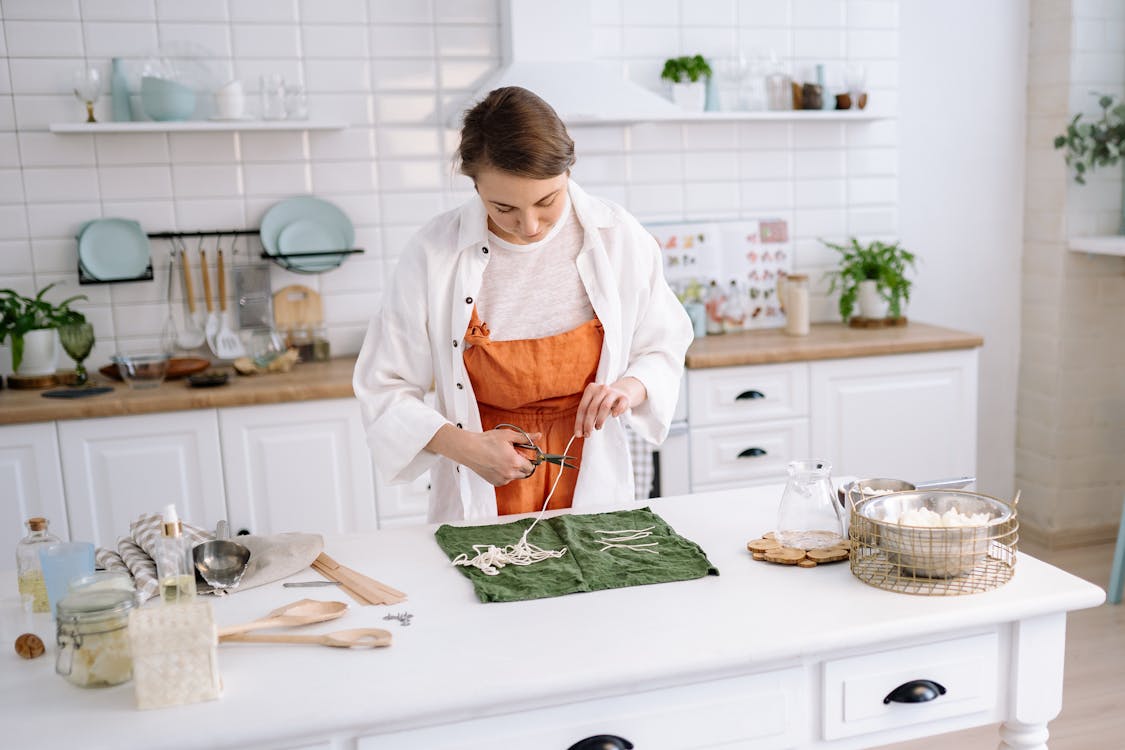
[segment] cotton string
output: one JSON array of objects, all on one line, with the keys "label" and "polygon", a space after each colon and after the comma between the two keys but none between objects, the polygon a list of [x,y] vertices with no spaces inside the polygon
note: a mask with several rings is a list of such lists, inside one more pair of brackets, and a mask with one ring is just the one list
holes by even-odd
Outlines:
[{"label": "cotton string", "polygon": [[[542,508],[532,523],[524,532],[516,544],[499,548],[494,545],[473,545],[473,551],[477,554],[471,560],[464,552],[452,560],[452,565],[471,566],[480,569],[484,574],[492,576],[498,575],[499,569],[508,564],[526,566],[553,558],[560,558],[568,552],[566,546],[559,550],[545,550],[529,543],[527,539],[532,529],[536,526],[543,516],[565,469],[565,461],[559,465],[559,472],[543,504]],[[564,456],[569,454],[570,447],[577,435],[572,435],[563,452]]]},{"label": "cotton string", "polygon": [[649,548],[658,546],[658,542],[631,544],[624,543],[646,538],[652,536],[654,525],[643,529],[633,530],[595,530],[595,534],[604,535],[614,535],[613,537],[603,536],[596,540],[599,544],[604,544],[600,551],[605,551],[612,548],[630,549],[653,554],[659,554],[657,550]]}]

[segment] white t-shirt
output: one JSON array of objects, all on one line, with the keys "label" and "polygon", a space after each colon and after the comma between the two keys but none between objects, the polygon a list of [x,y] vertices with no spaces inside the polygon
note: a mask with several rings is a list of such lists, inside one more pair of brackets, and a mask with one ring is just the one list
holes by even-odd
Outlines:
[{"label": "white t-shirt", "polygon": [[480,317],[488,326],[492,339],[499,341],[542,338],[571,330],[594,318],[593,309],[574,262],[583,246],[584,232],[568,197],[562,217],[543,239],[531,244],[512,244],[489,232],[490,259],[484,270],[481,289],[477,297],[477,310]]}]

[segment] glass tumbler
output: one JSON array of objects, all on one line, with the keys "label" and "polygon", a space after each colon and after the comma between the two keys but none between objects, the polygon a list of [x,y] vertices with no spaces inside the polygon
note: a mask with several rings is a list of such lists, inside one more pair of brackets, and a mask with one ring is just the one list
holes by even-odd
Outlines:
[{"label": "glass tumbler", "polygon": [[787,468],[789,477],[780,502],[775,537],[783,546],[806,550],[826,548],[838,545],[843,539],[843,523],[842,512],[830,479],[831,465],[825,461],[815,460],[790,461]]},{"label": "glass tumbler", "polygon": [[263,120],[284,120],[286,116],[286,97],[284,77],[279,73],[261,75],[260,80],[261,116]]}]

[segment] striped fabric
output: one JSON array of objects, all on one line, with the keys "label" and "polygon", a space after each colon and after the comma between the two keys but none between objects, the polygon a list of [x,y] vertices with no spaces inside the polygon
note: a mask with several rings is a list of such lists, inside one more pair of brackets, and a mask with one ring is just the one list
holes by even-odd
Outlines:
[{"label": "striped fabric", "polygon": [[[154,559],[157,545],[162,533],[163,517],[157,514],[140,515],[130,526],[130,535],[119,538],[116,550],[100,548],[95,552],[95,559],[99,568],[110,570],[126,570],[132,575],[139,600],[146,601],[159,593],[156,563]],[[214,538],[210,533],[183,523],[183,533],[193,545]]]}]

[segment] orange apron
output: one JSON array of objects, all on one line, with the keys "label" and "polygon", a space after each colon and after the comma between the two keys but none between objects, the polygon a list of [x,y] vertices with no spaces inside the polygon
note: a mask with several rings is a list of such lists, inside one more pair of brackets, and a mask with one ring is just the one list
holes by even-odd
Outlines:
[{"label": "orange apron", "polygon": [[[480,321],[475,305],[464,341],[472,345],[464,353],[464,363],[477,400],[483,429],[488,430],[503,422],[517,425],[529,433],[543,433],[538,443],[543,452],[561,454],[574,433],[575,416],[586,386],[594,381],[600,359],[604,334],[602,324],[595,318],[569,331],[542,338],[492,342],[487,324]],[[495,488],[499,515],[539,512],[561,467],[544,461],[528,479],[518,479]],[[579,470],[566,469],[550,502],[550,509],[570,508]],[[584,440],[575,439],[568,454],[580,465]]]}]

